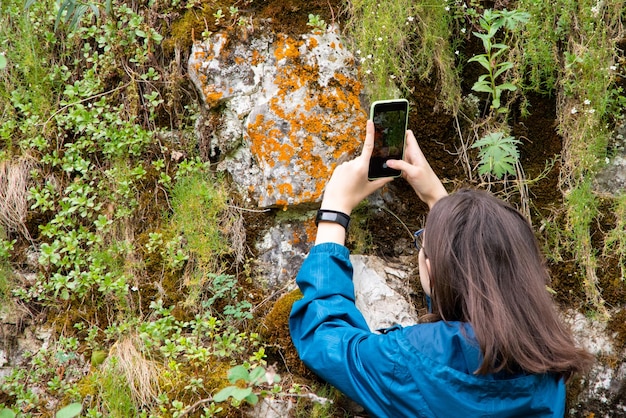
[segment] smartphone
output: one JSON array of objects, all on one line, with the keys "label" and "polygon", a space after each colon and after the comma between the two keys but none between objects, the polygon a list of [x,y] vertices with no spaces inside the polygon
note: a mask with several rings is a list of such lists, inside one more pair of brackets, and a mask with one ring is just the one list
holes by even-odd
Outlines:
[{"label": "smartphone", "polygon": [[370,118],[373,122],[375,127],[375,132],[374,147],[369,165],[368,179],[373,180],[378,178],[391,177],[400,177],[401,171],[389,168],[386,163],[388,159],[394,159],[401,160],[403,157],[405,142],[406,131],[408,126],[408,101],[404,99],[395,99],[393,100],[383,100],[372,103],[370,111]]}]

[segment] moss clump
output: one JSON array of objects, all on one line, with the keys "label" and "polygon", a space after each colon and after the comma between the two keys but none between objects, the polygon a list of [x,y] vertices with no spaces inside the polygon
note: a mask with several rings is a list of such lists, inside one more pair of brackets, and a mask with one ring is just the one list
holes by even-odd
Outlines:
[{"label": "moss clump", "polygon": [[190,50],[194,40],[202,38],[202,33],[206,31],[210,32],[214,32],[220,29],[222,22],[216,22],[216,14],[218,10],[228,11],[230,3],[224,2],[218,2],[210,1],[203,5],[201,9],[188,9],[180,18],[171,24],[170,35],[163,42],[163,48],[166,53],[170,53],[177,48],[184,51]]},{"label": "moss clump", "polygon": [[282,363],[283,361],[287,369],[295,376],[300,376],[310,378],[314,376],[306,367],[299,358],[290,336],[289,325],[289,318],[293,303],[302,298],[302,294],[298,288],[280,297],[274,304],[270,311],[263,320],[260,331],[260,334],[264,340],[268,342],[268,357],[274,357]]}]

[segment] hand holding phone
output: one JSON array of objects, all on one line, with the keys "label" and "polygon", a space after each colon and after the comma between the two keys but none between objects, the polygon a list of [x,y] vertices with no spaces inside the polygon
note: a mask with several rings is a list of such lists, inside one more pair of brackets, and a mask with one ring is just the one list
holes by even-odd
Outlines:
[{"label": "hand holding phone", "polygon": [[375,127],[375,132],[374,147],[370,161],[368,173],[368,179],[373,180],[373,179],[389,177],[400,177],[401,171],[390,168],[386,163],[389,159],[402,160],[404,152],[405,138],[408,125],[408,101],[404,99],[396,99],[394,100],[383,100],[372,103],[370,111],[370,118],[373,122]]}]

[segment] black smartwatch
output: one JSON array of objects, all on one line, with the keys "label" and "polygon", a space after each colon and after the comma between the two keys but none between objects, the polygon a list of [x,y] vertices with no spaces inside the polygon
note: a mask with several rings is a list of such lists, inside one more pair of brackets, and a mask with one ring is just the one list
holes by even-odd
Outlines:
[{"label": "black smartwatch", "polygon": [[316,226],[321,222],[330,222],[337,223],[344,227],[347,231],[350,220],[350,216],[342,212],[331,210],[323,209],[318,210],[315,222]]}]

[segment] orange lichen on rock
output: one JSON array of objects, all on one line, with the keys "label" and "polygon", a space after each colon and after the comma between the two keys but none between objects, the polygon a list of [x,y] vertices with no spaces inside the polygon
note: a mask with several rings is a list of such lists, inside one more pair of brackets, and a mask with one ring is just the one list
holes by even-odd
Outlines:
[{"label": "orange lichen on rock", "polygon": [[[339,160],[354,154],[360,146],[366,118],[359,100],[362,86],[358,79],[336,72],[328,82],[320,80],[320,69],[317,63],[302,58],[299,49],[304,42],[280,34],[274,44],[274,55],[276,59],[276,70],[274,81],[277,90],[267,104],[269,112],[250,120],[247,128],[251,151],[268,178],[265,193],[260,198],[261,203],[279,206],[320,200],[324,186]],[[283,166],[293,174],[286,182],[283,174],[279,175],[267,170]],[[316,37],[308,37],[307,48],[317,48],[319,41]]]},{"label": "orange lichen on rock", "polygon": [[350,94],[345,93],[342,97],[347,103],[355,109],[360,109],[361,105],[359,97],[363,87],[362,83],[358,79],[350,78],[340,73],[335,73],[334,77],[338,84],[337,90],[342,90],[345,92],[349,92]]},{"label": "orange lichen on rock", "polygon": [[256,121],[248,126],[248,131],[251,141],[250,147],[253,154],[258,156],[263,157],[263,162],[273,168],[279,161],[285,163],[289,162],[293,156],[295,152],[292,144],[283,142],[283,135],[281,130],[275,127],[275,122],[272,120],[265,121],[264,115],[257,115]]},{"label": "orange lichen on rock", "polygon": [[288,68],[280,68],[275,77],[275,83],[279,88],[278,96],[283,97],[289,93],[297,90],[308,85],[318,77],[319,71],[318,67],[309,65],[301,64],[302,65],[291,66]]},{"label": "orange lichen on rock", "polygon": [[317,232],[317,227],[315,224],[315,220],[316,219],[312,218],[304,222],[304,226],[305,230],[306,238],[307,243],[312,243],[315,241]]},{"label": "orange lichen on rock", "polygon": [[257,50],[253,50],[252,55],[251,64],[254,66],[256,66],[262,63],[266,60],[264,56]]},{"label": "orange lichen on rock", "polygon": [[205,97],[205,99],[207,106],[212,107],[218,103],[223,96],[223,92],[217,90],[215,84],[208,84],[203,88],[203,92]]},{"label": "orange lichen on rock", "polygon": [[277,61],[284,59],[289,59],[293,60],[297,59],[300,55],[299,48],[302,44],[302,41],[298,41],[284,34],[280,34],[276,42],[274,54]]},{"label": "orange lichen on rock", "polygon": [[293,194],[293,185],[289,183],[284,183],[278,186],[279,193],[286,194],[284,195],[289,195]]}]

